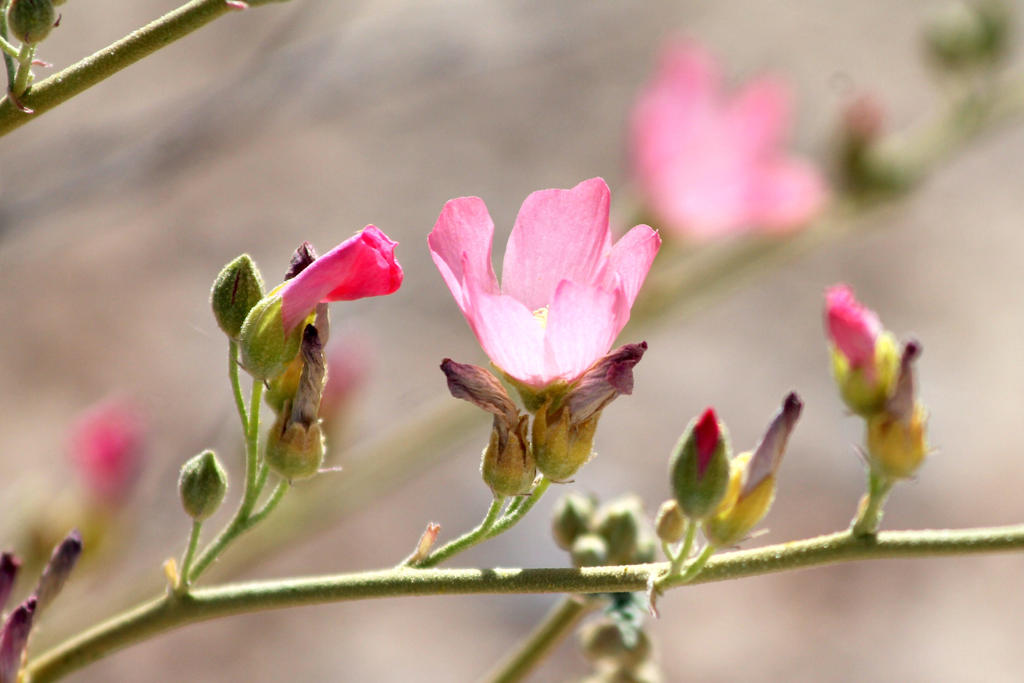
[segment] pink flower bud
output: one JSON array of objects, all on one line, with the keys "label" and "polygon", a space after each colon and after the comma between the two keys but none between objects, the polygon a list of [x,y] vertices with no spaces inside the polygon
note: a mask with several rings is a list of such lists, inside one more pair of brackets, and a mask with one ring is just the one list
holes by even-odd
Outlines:
[{"label": "pink flower bud", "polygon": [[72,427],[70,435],[70,455],[92,498],[99,503],[115,506],[123,503],[132,489],[141,468],[145,431],[144,421],[135,407],[124,400],[112,399],[96,405],[80,416]]},{"label": "pink flower bud", "polygon": [[762,482],[777,471],[785,451],[789,436],[801,414],[803,405],[796,393],[792,392],[786,396],[782,408],[774,417],[752,456],[748,467],[745,481],[739,495],[741,499],[751,492]]},{"label": "pink flower bud", "polygon": [[718,420],[712,407],[708,407],[697,422],[694,432],[697,458],[698,476],[703,477],[705,471],[715,453],[720,437]]},{"label": "pink flower bud", "polygon": [[6,621],[0,635],[0,683],[16,683],[21,665],[22,656],[26,647],[36,608],[36,598],[31,597],[13,611]]},{"label": "pink flower bud", "polygon": [[826,320],[829,337],[835,346],[846,358],[851,368],[856,369],[872,368],[874,362],[876,340],[883,329],[878,316],[857,301],[851,289],[845,283],[829,288],[826,293]]}]

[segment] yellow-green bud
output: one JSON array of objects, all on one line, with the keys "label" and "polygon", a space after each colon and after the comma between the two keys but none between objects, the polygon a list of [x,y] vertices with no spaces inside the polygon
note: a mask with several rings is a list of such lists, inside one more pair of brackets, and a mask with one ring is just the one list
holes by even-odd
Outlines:
[{"label": "yellow-green bud", "polygon": [[268,434],[265,453],[265,459],[268,467],[289,482],[313,477],[320,469],[326,452],[325,440],[318,420],[309,425],[291,421],[290,416],[291,412],[289,403],[288,409],[282,411]]},{"label": "yellow-green bud", "polygon": [[908,421],[886,413],[878,414],[867,421],[866,438],[868,457],[872,468],[889,480],[907,479],[913,476],[927,455],[928,447],[925,434],[926,430],[927,412],[920,403],[916,403]]},{"label": "yellow-green bud", "polygon": [[265,399],[276,413],[281,413],[293,398],[297,392],[304,364],[301,355],[297,355],[286,367],[282,373],[266,382]]},{"label": "yellow-green bud", "polygon": [[712,408],[708,408],[699,419],[694,419],[687,427],[676,446],[670,459],[670,480],[675,498],[683,514],[693,520],[702,520],[713,513],[725,494],[729,481],[729,446],[724,426],[718,421]]},{"label": "yellow-green bud", "polygon": [[741,498],[741,492],[746,476],[752,453],[746,452],[732,459],[729,486],[725,496],[714,514],[704,522],[703,531],[709,542],[719,547],[732,545],[744,539],[752,528],[764,517],[774,499],[775,491],[775,478],[773,474],[769,474],[749,492]]},{"label": "yellow-green bud", "polygon": [[256,304],[263,298],[264,290],[262,276],[249,254],[243,254],[225,266],[218,275],[211,289],[211,306],[219,327],[232,339],[238,338],[247,315]]},{"label": "yellow-green bud", "polygon": [[930,56],[942,66],[952,69],[967,67],[993,60],[1005,53],[1011,18],[1007,6],[998,0],[990,0],[970,3],[953,2],[940,9],[929,21],[924,34],[925,44]]},{"label": "yellow-green bud", "polygon": [[564,496],[557,502],[553,513],[552,532],[557,545],[564,550],[569,550],[577,537],[589,530],[595,507],[593,498],[574,492]]},{"label": "yellow-green bud", "polygon": [[570,551],[572,562],[576,567],[601,566],[608,563],[608,547],[604,537],[594,533],[586,533],[578,536],[573,543]]},{"label": "yellow-green bud", "polygon": [[483,453],[481,468],[482,477],[496,497],[520,495],[528,492],[536,476],[536,468],[533,457],[527,442],[528,417],[523,415],[513,430],[507,428],[502,417],[495,416],[489,444]]},{"label": "yellow-green bud", "polygon": [[869,378],[869,370],[851,367],[845,355],[835,346],[832,350],[832,361],[833,373],[843,400],[854,413],[866,417],[880,412],[884,407],[896,379],[899,368],[899,347],[894,337],[887,332],[882,332],[878,336],[874,352],[874,362],[870,372],[874,374]]},{"label": "yellow-green bud", "polygon": [[679,507],[677,501],[672,499],[664,501],[658,511],[655,524],[656,532],[659,539],[667,543],[676,543],[682,540],[686,530],[686,519]]},{"label": "yellow-green bud", "polygon": [[7,12],[7,22],[10,33],[20,41],[29,44],[35,44],[40,42],[48,36],[56,21],[56,14],[52,0],[11,0]]},{"label": "yellow-green bud", "polygon": [[614,501],[599,510],[594,521],[595,532],[605,539],[608,549],[608,563],[613,564],[624,564],[631,563],[641,536],[644,513],[641,501],[633,495],[620,500]]},{"label": "yellow-green bud", "polygon": [[651,645],[649,637],[643,630],[636,630],[636,642],[628,645],[618,624],[606,619],[602,619],[585,625],[580,631],[580,644],[586,658],[593,662],[611,661],[619,668],[629,670],[641,664],[651,655]]},{"label": "yellow-green bud", "polygon": [[202,521],[213,515],[222,503],[227,489],[227,480],[226,473],[212,450],[207,450],[193,457],[182,466],[179,479],[179,494],[186,513],[196,521]]},{"label": "yellow-green bud", "polygon": [[561,408],[553,413],[549,412],[549,403],[535,414],[533,426],[533,449],[538,469],[552,481],[567,481],[590,459],[599,415],[594,416],[578,424],[573,424],[569,409]]},{"label": "yellow-green bud", "polygon": [[284,372],[288,365],[296,356],[300,348],[304,325],[300,324],[286,335],[284,330],[282,316],[282,300],[275,290],[259,301],[248,313],[240,331],[239,344],[242,365],[254,378],[265,381],[276,377]]}]

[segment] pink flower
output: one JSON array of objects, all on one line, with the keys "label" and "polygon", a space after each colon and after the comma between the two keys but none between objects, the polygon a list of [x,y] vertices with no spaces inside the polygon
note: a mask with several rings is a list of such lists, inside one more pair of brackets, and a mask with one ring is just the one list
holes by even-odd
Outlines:
[{"label": "pink flower", "polygon": [[524,202],[517,217],[504,256],[500,287],[490,260],[494,226],[483,200],[474,196],[452,199],[444,207],[428,240],[433,259],[481,345],[492,361],[508,375],[536,389],[558,380],[573,381],[605,354],[629,318],[629,312],[661,242],[656,232],[644,224],[635,227],[613,245],[609,228],[610,191],[602,178],[589,179],[569,190],[553,189],[531,193]]},{"label": "pink flower", "polygon": [[826,293],[826,322],[829,336],[832,342],[853,369],[870,369],[874,367],[876,342],[882,328],[879,318],[875,313],[858,302],[850,288],[844,284],[839,284],[828,289]]},{"label": "pink flower", "polygon": [[282,320],[285,334],[289,333],[321,302],[348,300],[391,294],[402,284],[403,272],[393,255],[396,243],[373,225],[368,225],[360,232],[315,260],[292,279],[287,280],[280,292],[282,300]]},{"label": "pink flower", "polygon": [[70,452],[72,460],[78,468],[88,490],[96,501],[115,505],[121,503],[128,495],[138,475],[140,469],[145,438],[145,428],[143,419],[135,407],[121,399],[111,399],[95,405],[80,416],[71,428],[70,437]]},{"label": "pink flower", "polygon": [[757,78],[729,99],[722,91],[717,70],[712,58],[697,45],[676,42],[665,49],[657,76],[642,92],[632,113],[630,151],[635,181],[651,212],[673,231],[698,240],[747,231],[782,232],[800,227],[822,208],[827,193],[822,177],[811,164],[787,155],[781,147],[790,116],[788,93],[784,83],[771,77]]}]

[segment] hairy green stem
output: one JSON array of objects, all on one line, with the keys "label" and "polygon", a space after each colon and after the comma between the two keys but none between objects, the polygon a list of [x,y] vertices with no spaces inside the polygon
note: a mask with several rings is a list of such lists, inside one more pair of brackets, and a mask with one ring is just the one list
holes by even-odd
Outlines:
[{"label": "hairy green stem", "polygon": [[248,434],[248,414],[245,406],[245,402],[240,383],[238,356],[239,349],[237,341],[231,340],[229,343],[229,377],[232,389],[232,392],[242,428],[243,434]]},{"label": "hairy green stem", "polygon": [[406,561],[403,566],[411,566],[419,568],[433,567],[446,559],[475,545],[487,539],[492,528],[497,520],[505,502],[505,497],[494,497],[481,523],[474,529],[451,541],[419,560]]},{"label": "hairy green stem", "polygon": [[[112,44],[32,86],[22,99],[23,104],[33,110],[32,115],[19,111],[7,97],[0,104],[0,137],[158,50],[189,34],[232,10],[224,0],[192,0]],[[249,2],[252,7],[265,2]]]},{"label": "hairy green stem", "polygon": [[[27,669],[33,683],[53,680],[121,648],[176,627],[213,618],[272,609],[364,599],[407,596],[527,593],[566,593],[585,594],[644,590],[651,576],[661,575],[668,567],[662,563],[569,569],[417,569],[403,568],[316,577],[251,582],[196,589],[183,596],[166,595],[133,608],[74,637],[29,661]],[[1024,524],[1011,526],[954,530],[885,531],[875,536],[858,538],[848,531],[755,549],[725,553],[709,559],[702,572],[687,583],[698,584],[857,560],[963,555],[1024,549]],[[666,589],[686,583],[678,576],[666,581]]]},{"label": "hairy green stem", "polygon": [[15,96],[20,98],[28,87],[31,74],[31,63],[33,59],[35,51],[35,45],[25,43],[22,44],[16,61],[18,65],[13,85],[11,89]]},{"label": "hairy green stem", "polygon": [[882,518],[884,504],[893,486],[893,482],[878,475],[873,471],[869,471],[868,478],[868,491],[860,503],[857,516],[851,524],[851,532],[856,536],[870,536],[877,533]]},{"label": "hairy green stem", "polygon": [[498,666],[483,679],[489,683],[513,683],[524,680],[564,639],[581,619],[598,602],[583,596],[566,596],[560,600],[530,634],[517,647],[508,657],[501,661]]},{"label": "hairy green stem", "polygon": [[191,567],[197,548],[203,522],[196,519],[193,523],[186,549],[181,562],[180,577],[178,588],[183,591],[187,590],[190,584],[189,578]]},{"label": "hairy green stem", "polygon": [[517,505],[511,506],[509,512],[494,524],[487,538],[492,538],[503,533],[519,522],[540,499],[552,483],[547,477],[542,476],[528,496],[520,500]]},{"label": "hairy green stem", "polygon": [[[7,76],[7,89],[12,90],[16,74],[16,68],[14,56],[7,50],[3,50],[3,58],[5,69]],[[9,44],[9,34],[6,14],[8,5],[10,0],[3,0],[0,3],[0,36],[5,42]]]}]

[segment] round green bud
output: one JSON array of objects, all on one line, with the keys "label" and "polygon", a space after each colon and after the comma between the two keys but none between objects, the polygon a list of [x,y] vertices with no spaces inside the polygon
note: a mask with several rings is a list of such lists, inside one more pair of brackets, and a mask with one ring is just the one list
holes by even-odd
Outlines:
[{"label": "round green bud", "polygon": [[10,33],[20,41],[29,44],[35,44],[40,42],[48,36],[56,20],[56,14],[52,0],[11,0],[7,13],[7,22]]},{"label": "round green bud", "polygon": [[527,444],[526,437],[528,426],[528,416],[522,416],[516,426],[511,430],[502,423],[500,418],[496,418],[488,446],[482,451],[481,474],[483,479],[497,497],[521,495],[529,492],[536,475],[536,467],[531,450]]},{"label": "round green bud", "polygon": [[196,521],[202,521],[213,515],[222,503],[227,489],[227,477],[213,450],[207,450],[193,457],[182,466],[179,479],[179,494],[186,513]]},{"label": "round green bud", "polygon": [[644,513],[641,502],[637,497],[629,496],[612,502],[602,508],[594,521],[595,532],[606,540],[608,551],[608,561],[612,564],[631,563],[641,535]]},{"label": "round green bud", "polygon": [[589,533],[580,535],[575,540],[570,551],[573,564],[577,567],[600,566],[607,564],[608,556],[608,548],[604,538],[596,534]]},{"label": "round green bud", "polygon": [[553,513],[552,532],[557,545],[564,550],[570,550],[573,543],[579,535],[587,532],[590,526],[590,522],[595,510],[594,500],[590,497],[575,492],[563,496],[556,504]]},{"label": "round green bud", "polygon": [[211,289],[211,306],[219,327],[232,339],[238,339],[243,324],[250,310],[263,298],[264,292],[263,280],[257,267],[248,254],[243,254],[225,266],[218,275]]},{"label": "round green bud", "polygon": [[259,301],[249,312],[240,330],[239,339],[242,366],[256,379],[266,381],[274,378],[283,373],[289,364],[297,355],[301,346],[302,334],[305,325],[301,324],[286,334],[283,325],[281,295],[272,293]]},{"label": "round green bud", "polygon": [[661,505],[657,514],[655,525],[657,536],[663,541],[670,543],[676,543],[682,540],[686,530],[686,520],[676,500],[667,500]]}]

